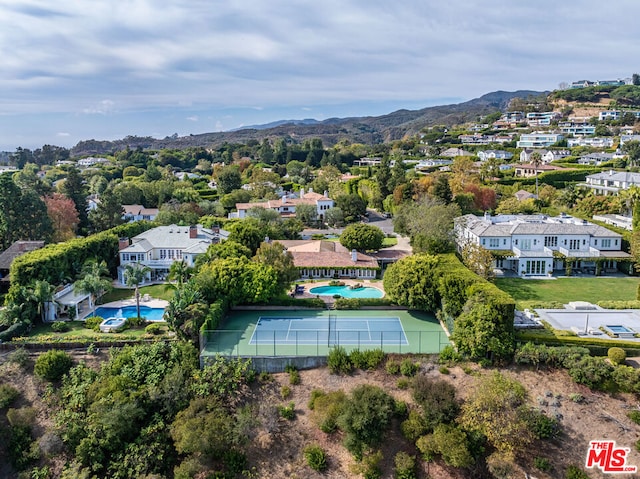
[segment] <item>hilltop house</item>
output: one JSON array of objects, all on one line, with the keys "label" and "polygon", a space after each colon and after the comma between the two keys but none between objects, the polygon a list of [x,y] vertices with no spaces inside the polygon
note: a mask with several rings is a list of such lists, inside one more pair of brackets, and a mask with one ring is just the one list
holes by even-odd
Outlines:
[{"label": "hilltop house", "polygon": [[334,201],[329,197],[327,191],[322,195],[314,192],[311,187],[307,193],[303,188],[300,192],[300,198],[293,195],[284,195],[281,199],[262,202],[242,203],[236,203],[236,212],[229,214],[229,218],[245,218],[249,209],[256,207],[271,209],[276,211],[283,217],[295,217],[296,206],[302,204],[309,204],[315,206],[318,218],[323,219],[326,211],[334,207]]},{"label": "hilltop house", "polygon": [[513,153],[507,151],[501,150],[484,150],[477,153],[478,158],[483,162],[492,159],[509,160],[513,158]]},{"label": "hilltop house", "polygon": [[470,242],[481,246],[494,253],[496,268],[513,272],[521,276],[543,276],[566,268],[567,260],[571,260],[572,268],[592,273],[599,269],[606,271],[617,271],[617,261],[630,259],[630,255],[622,251],[622,236],[601,226],[566,215],[551,217],[544,215],[502,215],[492,216],[486,213],[484,218],[469,214],[455,219],[456,242],[459,249]]},{"label": "hilltop house", "polygon": [[617,172],[613,170],[598,173],[586,176],[586,182],[578,185],[584,187],[592,189],[596,195],[602,195],[617,194],[620,190],[624,190],[634,186],[640,186],[640,173],[635,173],[624,171]]},{"label": "hilltop house", "polygon": [[517,148],[546,148],[564,139],[564,136],[560,134],[539,132],[527,134],[521,135],[517,143]]},{"label": "hilltop house", "polygon": [[209,229],[205,228],[200,225],[184,226],[169,225],[157,227],[144,232],[132,238],[130,243],[129,238],[121,238],[119,246],[120,265],[118,269],[118,281],[124,284],[124,267],[128,264],[138,263],[151,269],[147,276],[147,281],[165,280],[171,266],[176,261],[184,260],[188,266],[193,266],[197,256],[205,253],[210,245],[226,240],[230,233],[217,227]]},{"label": "hilltop house", "polygon": [[568,147],[587,146],[597,148],[612,148],[614,140],[613,137],[578,137],[576,138],[571,138],[567,139]]},{"label": "hilltop house", "polygon": [[582,156],[578,159],[578,164],[585,165],[592,165],[599,166],[603,163],[611,161],[616,158],[615,154],[609,153],[596,152],[594,153],[589,153]]}]

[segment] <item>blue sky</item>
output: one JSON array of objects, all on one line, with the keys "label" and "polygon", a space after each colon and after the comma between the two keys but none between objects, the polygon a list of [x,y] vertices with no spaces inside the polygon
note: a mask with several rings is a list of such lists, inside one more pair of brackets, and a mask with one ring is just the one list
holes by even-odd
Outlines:
[{"label": "blue sky", "polygon": [[640,38],[637,19],[640,15],[638,0],[559,2],[552,0],[525,2],[509,0],[405,0],[398,2],[375,0],[117,0],[64,2],[0,0],[0,150],[13,151],[19,146],[37,148],[46,143],[69,147],[84,139],[115,139],[130,135],[161,137],[227,130],[276,120],[377,115],[403,108],[413,109],[468,100],[494,90],[550,90],[575,79],[623,79],[640,70],[636,52]]}]

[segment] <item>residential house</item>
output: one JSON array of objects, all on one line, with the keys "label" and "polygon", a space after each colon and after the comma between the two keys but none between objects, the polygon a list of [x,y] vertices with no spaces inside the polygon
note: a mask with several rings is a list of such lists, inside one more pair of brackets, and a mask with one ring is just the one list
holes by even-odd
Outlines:
[{"label": "residential house", "polygon": [[364,157],[362,158],[354,161],[354,166],[380,166],[382,159],[383,158],[377,157],[370,158],[368,157]]},{"label": "residential house", "polygon": [[567,169],[547,164],[543,164],[536,166],[532,164],[519,164],[515,166],[514,176],[519,177],[532,177],[540,174],[546,172],[560,170],[565,170]]},{"label": "residential house", "polygon": [[598,148],[611,148],[614,142],[613,137],[579,137],[575,138],[568,138],[567,141],[568,147],[573,147],[582,146]]},{"label": "residential house", "polygon": [[596,85],[596,82],[594,82],[586,80],[579,80],[581,81],[576,81],[571,83],[570,87],[571,89],[584,88],[590,87]]},{"label": "residential house", "polygon": [[624,146],[624,144],[630,141],[640,141],[640,135],[636,134],[633,134],[629,135],[621,135],[620,138],[620,147]]},{"label": "residential house", "polygon": [[470,152],[460,148],[453,148],[453,147],[445,150],[441,152],[439,156],[449,157],[454,158],[452,157],[467,156],[475,156],[474,154]]},{"label": "residential house", "polygon": [[564,135],[554,133],[534,132],[536,133],[525,134],[521,135],[517,143],[517,148],[546,148],[564,139]]},{"label": "residential house", "polygon": [[159,208],[146,208],[141,205],[123,205],[123,219],[128,222],[132,222],[146,220],[150,221],[154,221],[159,212]]},{"label": "residential house", "polygon": [[548,163],[565,158],[572,155],[570,150],[549,150],[541,156],[544,163]]},{"label": "residential house", "polygon": [[292,256],[294,264],[299,271],[301,279],[340,278],[365,279],[374,279],[380,267],[375,257],[367,254],[360,253],[354,250],[350,251],[337,242],[322,240],[278,240]]},{"label": "residential house", "polygon": [[622,115],[621,111],[615,110],[607,110],[603,111],[600,111],[598,117],[599,121],[614,120],[614,121],[620,119]]},{"label": "residential house", "polygon": [[527,124],[530,126],[550,126],[553,121],[557,120],[562,117],[561,113],[552,111],[548,112],[533,112],[527,113],[526,118]]},{"label": "residential house", "polygon": [[587,121],[579,120],[569,120],[571,121],[562,122],[558,124],[559,129],[563,135],[585,136],[594,135],[595,133],[595,125],[590,124],[588,120]]},{"label": "residential house", "polygon": [[519,191],[514,194],[514,195],[518,201],[523,201],[529,199],[537,199],[537,195],[536,195],[525,190],[519,190]]},{"label": "residential house", "polygon": [[492,143],[494,136],[490,135],[472,134],[474,135],[460,135],[458,138],[462,144],[467,144],[486,145]]},{"label": "residential house", "polygon": [[593,190],[596,195],[616,195],[620,190],[624,190],[634,186],[640,186],[640,173],[635,173],[624,171],[618,171],[611,170],[586,176],[585,182],[577,186],[585,187]]},{"label": "residential house", "polygon": [[631,217],[615,214],[602,214],[600,215],[593,215],[593,220],[600,221],[613,226],[625,229],[630,231],[634,230],[632,225],[633,221]]},{"label": "residential house", "polygon": [[485,216],[466,215],[455,219],[456,242],[459,249],[470,242],[494,252],[495,261],[494,266],[499,269],[513,272],[522,277],[550,275],[554,270],[565,270],[566,260],[570,258],[572,267],[577,272],[616,271],[618,261],[630,259],[630,255],[622,250],[622,236],[601,226],[566,215],[551,217],[544,215],[502,215],[492,216],[486,213]]},{"label": "residential house", "polygon": [[210,245],[226,240],[230,233],[217,227],[209,229],[201,225],[183,226],[171,225],[169,226],[160,226],[146,231],[131,239],[125,238],[120,239],[119,249],[120,265],[118,269],[118,280],[124,284],[124,267],[128,264],[139,263],[152,269],[147,276],[147,281],[165,280],[171,266],[176,261],[185,261],[188,266],[193,266],[198,255],[204,254]]},{"label": "residential house", "polygon": [[599,166],[606,162],[613,161],[616,157],[616,155],[611,153],[593,152],[595,153],[589,153],[582,156],[578,159],[578,164],[585,165],[592,165]]},{"label": "residential house", "polygon": [[240,203],[236,204],[236,212],[229,214],[229,218],[245,218],[249,209],[257,207],[265,208],[275,210],[283,217],[295,217],[296,206],[302,204],[307,204],[315,206],[318,218],[323,220],[325,212],[334,207],[334,201],[329,197],[327,191],[322,195],[314,192],[311,187],[307,193],[302,188],[299,198],[291,194],[283,196],[277,200],[270,200],[262,202]]},{"label": "residential house", "polygon": [[453,164],[453,160],[441,159],[431,159],[429,160],[420,160],[414,167],[416,170],[436,168],[446,166]]},{"label": "residential house", "polygon": [[10,245],[7,249],[0,254],[0,289],[7,291],[9,284],[9,273],[11,265],[16,258],[26,253],[42,248],[46,242],[42,241],[27,241],[19,240]]},{"label": "residential house", "polygon": [[83,158],[78,160],[77,162],[77,166],[83,168],[94,166],[98,164],[103,164],[110,163],[110,160],[106,158],[94,157],[86,157],[88,158]]},{"label": "residential house", "polygon": [[484,150],[477,153],[478,158],[482,161],[486,161],[490,159],[498,159],[507,161],[513,158],[513,153],[507,151],[501,150]]},{"label": "residential house", "polygon": [[521,152],[519,156],[519,161],[523,163],[529,163],[532,161],[531,156],[534,153],[538,153],[542,161],[548,150],[544,149],[525,148]]}]

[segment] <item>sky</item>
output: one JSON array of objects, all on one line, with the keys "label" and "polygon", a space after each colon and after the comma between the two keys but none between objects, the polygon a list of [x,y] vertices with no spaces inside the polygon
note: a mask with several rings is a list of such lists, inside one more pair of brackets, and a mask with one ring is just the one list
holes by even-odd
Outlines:
[{"label": "sky", "polygon": [[34,149],[46,144],[70,147],[83,139],[110,140],[132,135],[157,137],[222,131],[279,120],[379,115],[399,110],[462,102],[495,90],[554,90],[562,82],[626,78],[640,70],[636,52],[640,42],[640,3],[636,0],[580,0],[575,2],[496,0],[312,0],[61,0],[0,0],[0,151],[14,151],[18,147]]}]

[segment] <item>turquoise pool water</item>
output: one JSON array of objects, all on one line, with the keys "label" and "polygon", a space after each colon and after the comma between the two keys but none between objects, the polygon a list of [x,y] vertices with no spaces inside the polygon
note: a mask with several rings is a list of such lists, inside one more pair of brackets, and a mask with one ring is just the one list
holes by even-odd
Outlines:
[{"label": "turquoise pool water", "polygon": [[330,296],[339,295],[345,298],[382,298],[384,295],[382,291],[376,288],[370,287],[363,287],[356,289],[350,289],[349,286],[322,286],[313,288],[308,291],[312,294],[323,296]]},{"label": "turquoise pool water", "polygon": [[[106,307],[98,307],[95,312],[95,315],[105,318],[124,318],[137,317],[137,313],[136,306],[127,306],[122,308]],[[147,306],[140,306],[140,315],[148,321],[162,321],[164,314],[164,308],[151,308]]]}]

